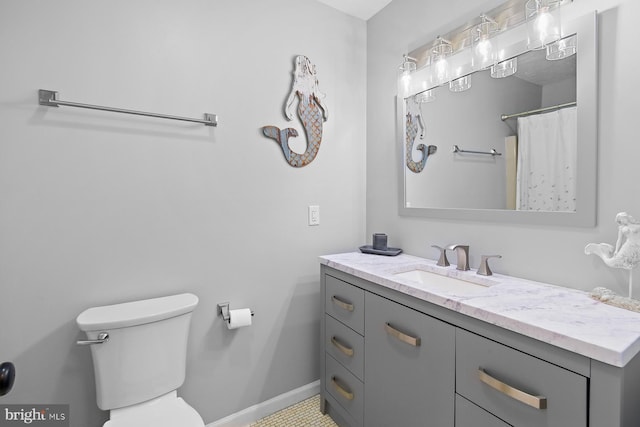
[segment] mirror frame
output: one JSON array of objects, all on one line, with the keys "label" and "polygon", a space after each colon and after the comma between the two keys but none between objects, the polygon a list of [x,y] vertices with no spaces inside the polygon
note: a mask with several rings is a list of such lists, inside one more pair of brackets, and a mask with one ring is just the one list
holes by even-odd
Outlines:
[{"label": "mirror frame", "polygon": [[528,211],[496,209],[405,207],[405,198],[404,117],[405,99],[399,94],[396,98],[396,141],[398,145],[399,160],[399,214],[403,216],[472,221],[486,221],[506,223],[592,227],[596,225],[597,194],[597,145],[598,93],[597,20],[596,11],[564,23],[563,28],[565,35],[577,34],[578,51],[576,61],[576,93],[579,149],[577,154],[576,189],[576,212]]}]

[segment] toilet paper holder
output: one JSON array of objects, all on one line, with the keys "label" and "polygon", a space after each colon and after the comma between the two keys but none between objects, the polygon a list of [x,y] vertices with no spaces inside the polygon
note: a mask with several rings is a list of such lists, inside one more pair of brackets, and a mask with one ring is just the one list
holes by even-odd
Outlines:
[{"label": "toilet paper holder", "polygon": [[[230,308],[229,309],[230,303],[228,302],[225,302],[217,304],[218,310],[218,315],[220,315],[226,322],[230,322],[230,316],[229,312]],[[254,312],[255,311],[251,310],[251,316],[254,316]]]}]

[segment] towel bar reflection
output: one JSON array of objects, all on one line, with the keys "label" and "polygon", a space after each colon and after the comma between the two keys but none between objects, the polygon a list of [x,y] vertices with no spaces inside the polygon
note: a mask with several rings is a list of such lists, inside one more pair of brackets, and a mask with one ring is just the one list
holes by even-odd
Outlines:
[{"label": "towel bar reflection", "polygon": [[503,154],[498,152],[494,149],[493,148],[489,151],[478,151],[466,150],[460,149],[457,145],[453,145],[453,153],[466,153],[479,154],[495,156],[500,156]]},{"label": "towel bar reflection", "polygon": [[39,105],[52,106],[54,107],[65,106],[89,109],[128,114],[167,119],[191,122],[203,124],[207,126],[217,126],[217,114],[204,113],[204,119],[200,119],[177,116],[161,114],[125,109],[101,106],[96,105],[65,101],[58,99],[58,92],[49,90],[39,89]]}]

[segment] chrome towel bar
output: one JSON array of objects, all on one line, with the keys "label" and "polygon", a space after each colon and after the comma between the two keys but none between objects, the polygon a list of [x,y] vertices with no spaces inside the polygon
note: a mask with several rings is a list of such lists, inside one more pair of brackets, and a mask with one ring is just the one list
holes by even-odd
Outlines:
[{"label": "chrome towel bar", "polygon": [[199,119],[161,114],[132,110],[109,107],[73,102],[58,100],[58,92],[49,90],[39,89],[39,105],[52,106],[54,107],[65,106],[89,109],[120,113],[136,115],[175,120],[199,123],[209,126],[217,126],[217,115],[208,113],[204,113],[204,119]]},{"label": "chrome towel bar", "polygon": [[503,154],[498,152],[494,149],[493,148],[489,151],[488,152],[484,151],[478,151],[466,150],[460,149],[457,145],[453,145],[453,153],[464,153],[481,154],[495,156],[500,156]]}]

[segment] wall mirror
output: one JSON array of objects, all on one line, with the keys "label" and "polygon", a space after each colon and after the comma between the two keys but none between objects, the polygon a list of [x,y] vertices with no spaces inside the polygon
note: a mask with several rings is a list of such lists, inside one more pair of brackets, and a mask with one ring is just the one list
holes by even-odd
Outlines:
[{"label": "wall mirror", "polygon": [[[562,32],[558,39],[576,52],[560,59],[554,59],[556,43],[533,49],[527,37],[527,22],[497,32],[490,38],[495,54],[489,65],[481,64],[477,23],[454,31],[456,39],[449,41],[445,36],[407,54],[413,65],[400,72],[398,80],[397,115],[397,137],[400,162],[400,215],[453,219],[553,225],[594,226],[596,219],[597,93],[596,12],[574,18],[563,9]],[[442,40],[455,46],[442,49],[448,68],[442,72],[436,53]],[[504,5],[523,7],[525,1],[512,1]],[[482,15],[479,22],[494,22]]]}]

